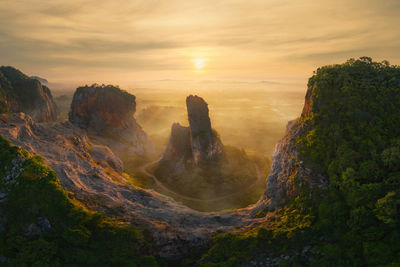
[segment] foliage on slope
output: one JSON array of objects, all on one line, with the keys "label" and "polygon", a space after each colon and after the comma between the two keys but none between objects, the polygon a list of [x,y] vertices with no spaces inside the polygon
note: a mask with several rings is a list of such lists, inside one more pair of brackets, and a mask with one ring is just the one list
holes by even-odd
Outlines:
[{"label": "foliage on slope", "polygon": [[78,203],[72,201],[61,187],[55,172],[43,164],[43,159],[36,156],[31,157],[27,152],[10,145],[8,141],[0,137],[0,191],[7,196],[0,203],[1,220],[0,225],[0,259],[3,264],[7,263],[11,266],[62,266],[66,265],[111,266],[154,266],[158,264],[153,257],[145,256],[150,244],[136,228],[120,223],[116,217],[112,220],[99,213],[88,211]]},{"label": "foliage on slope", "polygon": [[[291,234],[277,239],[275,233],[285,233],[286,225],[274,225],[268,224],[260,227],[256,236],[247,231],[239,234],[219,235],[215,240],[214,246],[203,257],[204,266],[235,266],[247,261],[257,254],[290,254],[289,261],[297,265],[326,266],[373,266],[377,265],[394,266],[400,265],[400,172],[400,125],[397,120],[400,116],[400,68],[386,62],[378,63],[365,56],[356,61],[352,59],[343,64],[323,67],[319,69],[309,80],[306,105],[300,120],[306,131],[297,139],[301,157],[309,167],[316,169],[329,179],[330,183],[322,199],[311,202],[303,197],[299,197],[285,209],[279,211],[276,220],[290,223]],[[302,248],[308,245],[313,247],[311,255],[306,260],[299,257]],[[269,233],[267,243],[263,243],[263,238],[260,233]],[[289,222],[285,219],[292,214],[296,214]]]},{"label": "foliage on slope", "polygon": [[321,250],[326,254],[320,263],[334,263],[342,265],[353,265],[400,264],[400,222],[399,217],[400,203],[400,125],[397,121],[400,116],[400,67],[390,66],[388,62],[378,63],[366,57],[359,60],[350,60],[341,65],[323,67],[308,81],[312,99],[311,113],[301,119],[312,129],[299,138],[300,148],[305,158],[330,179],[329,192],[319,207],[316,228],[322,235],[334,235],[338,242],[324,245]]}]

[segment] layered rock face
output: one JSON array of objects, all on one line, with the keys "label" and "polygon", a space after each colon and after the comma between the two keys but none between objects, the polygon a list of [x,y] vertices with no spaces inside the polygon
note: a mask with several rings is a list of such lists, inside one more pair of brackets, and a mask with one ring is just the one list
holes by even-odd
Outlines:
[{"label": "layered rock face", "polygon": [[164,153],[163,160],[169,161],[190,162],[194,164],[194,165],[205,164],[218,158],[223,152],[223,145],[216,132],[212,130],[209,114],[208,105],[201,97],[191,95],[186,98],[187,109],[188,113],[189,127],[182,126],[176,123],[172,125],[169,143]]},{"label": "layered rock face", "polygon": [[207,161],[216,159],[223,151],[223,147],[221,141],[212,130],[209,115],[208,105],[201,97],[190,95],[186,100],[191,137],[192,154],[194,163],[196,164]]},{"label": "layered rock face", "polygon": [[187,158],[191,158],[192,154],[192,150],[190,140],[191,139],[190,134],[190,128],[188,127],[182,126],[178,123],[174,123],[171,129],[171,133],[168,145],[164,153],[164,158],[168,158],[170,160],[178,161]]},{"label": "layered rock face", "polygon": [[317,172],[304,166],[298,152],[296,141],[298,136],[309,130],[307,125],[301,121],[301,118],[309,116],[312,110],[312,102],[310,90],[309,89],[306,95],[304,107],[300,119],[295,120],[288,122],[285,135],[276,145],[272,158],[272,164],[270,172],[267,178],[267,186],[264,194],[255,206],[254,213],[262,209],[275,210],[282,207],[297,196],[304,187],[310,188],[316,186],[323,189],[328,183],[327,179]]},{"label": "layered rock face", "polygon": [[12,67],[6,67],[2,66],[0,69],[0,113],[8,113],[23,112],[30,115],[35,121],[42,122],[46,122],[55,121],[57,118],[56,106],[54,102],[49,88],[41,84],[39,80],[31,78],[27,76],[18,70]]},{"label": "layered rock face", "polygon": [[79,127],[88,131],[91,135],[95,135],[97,139],[103,143],[108,145],[117,152],[135,153],[140,155],[152,153],[154,149],[152,145],[148,139],[146,134],[134,118],[136,107],[135,96],[132,95],[114,86],[107,86],[91,85],[77,88],[72,101],[69,116],[69,121]]},{"label": "layered rock face", "polygon": [[[70,198],[76,199],[84,203],[88,208],[105,213],[112,212],[113,216],[117,214],[131,224],[143,226],[151,231],[154,239],[154,245],[159,256],[179,260],[193,248],[208,244],[214,231],[231,231],[238,227],[247,226],[254,223],[254,219],[250,217],[247,210],[222,213],[204,213],[195,211],[179,204],[170,198],[159,194],[153,190],[146,190],[134,187],[121,175],[122,169],[120,159],[106,147],[94,144],[86,135],[86,131],[75,126],[70,122],[36,123],[27,115],[21,114],[0,115],[0,135],[8,140],[13,144],[28,150],[31,154],[43,156],[45,161],[57,174],[62,186],[68,193]],[[4,197],[0,191],[0,200]]]},{"label": "layered rock face", "polygon": [[126,129],[132,126],[134,119],[133,117],[136,110],[135,96],[123,91],[118,88],[111,86],[100,86],[94,85],[77,88],[71,104],[71,110],[69,114],[69,120],[74,124],[84,129],[103,134],[112,134]]}]

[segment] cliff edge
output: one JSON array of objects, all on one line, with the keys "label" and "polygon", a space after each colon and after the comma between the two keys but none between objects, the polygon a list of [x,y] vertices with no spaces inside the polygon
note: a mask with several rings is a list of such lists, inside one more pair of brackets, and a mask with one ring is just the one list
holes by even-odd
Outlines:
[{"label": "cliff edge", "polygon": [[10,113],[23,112],[30,115],[36,122],[46,122],[55,121],[57,118],[57,110],[50,91],[46,86],[42,85],[40,81],[34,78],[31,78],[14,68],[9,66],[0,66],[0,113]]},{"label": "cliff edge", "polygon": [[138,155],[142,156],[154,153],[154,149],[152,144],[147,137],[147,135],[136,121],[134,117],[136,110],[135,96],[128,93],[114,86],[95,85],[80,87],[76,89],[71,105],[71,109],[69,113],[69,121],[80,128],[87,130],[90,136],[99,143],[108,145],[118,154]]}]

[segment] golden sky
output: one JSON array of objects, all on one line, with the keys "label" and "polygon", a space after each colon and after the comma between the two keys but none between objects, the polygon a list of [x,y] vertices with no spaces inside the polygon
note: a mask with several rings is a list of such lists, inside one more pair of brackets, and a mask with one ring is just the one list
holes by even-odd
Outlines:
[{"label": "golden sky", "polygon": [[200,81],[214,85],[220,82],[266,86],[277,84],[305,84],[307,79],[318,66],[342,62],[351,57],[369,56],[376,60],[388,59],[392,64],[400,64],[400,0],[295,0],[111,0],[0,0],[0,65],[12,65],[31,75],[39,75],[53,82],[78,84],[95,82],[117,84],[130,87],[141,86],[173,86],[193,81]]}]

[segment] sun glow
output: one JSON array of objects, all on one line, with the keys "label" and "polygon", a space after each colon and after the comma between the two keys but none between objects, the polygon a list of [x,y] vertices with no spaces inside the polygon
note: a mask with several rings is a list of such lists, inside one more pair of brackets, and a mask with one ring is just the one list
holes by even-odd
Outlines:
[{"label": "sun glow", "polygon": [[204,58],[197,58],[195,59],[194,60],[194,67],[198,70],[200,70],[204,68],[205,66],[205,62]]}]

